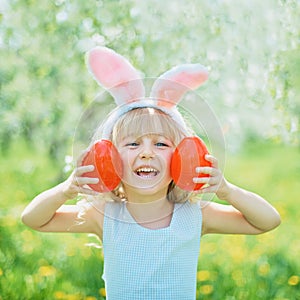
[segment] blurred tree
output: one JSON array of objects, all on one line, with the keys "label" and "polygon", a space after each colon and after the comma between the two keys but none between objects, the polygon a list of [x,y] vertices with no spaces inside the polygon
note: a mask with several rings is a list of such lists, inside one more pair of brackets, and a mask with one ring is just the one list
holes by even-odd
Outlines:
[{"label": "blurred tree", "polygon": [[290,143],[299,144],[299,23],[300,3],[296,0],[243,1],[237,5],[236,1],[226,0],[203,1],[191,0],[186,1],[156,0],[144,1],[130,0],[118,1],[24,0],[0,0],[0,142],[2,151],[8,148],[13,137],[23,137],[37,147],[46,147],[53,158],[62,158],[70,149],[75,128],[82,112],[94,98],[99,89],[89,74],[84,63],[84,53],[93,46],[104,45],[111,47],[126,57],[147,76],[154,77],[178,63],[199,62],[211,68],[210,81],[198,91],[211,105],[220,119],[230,147],[235,147],[248,137],[272,137]]}]

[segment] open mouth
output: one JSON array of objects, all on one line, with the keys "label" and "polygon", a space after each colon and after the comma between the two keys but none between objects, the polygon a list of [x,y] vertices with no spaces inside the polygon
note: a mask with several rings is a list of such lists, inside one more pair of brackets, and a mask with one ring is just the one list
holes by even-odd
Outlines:
[{"label": "open mouth", "polygon": [[159,173],[159,171],[154,168],[150,167],[140,167],[142,168],[138,168],[135,172],[139,177],[146,178],[151,178],[157,176]]}]

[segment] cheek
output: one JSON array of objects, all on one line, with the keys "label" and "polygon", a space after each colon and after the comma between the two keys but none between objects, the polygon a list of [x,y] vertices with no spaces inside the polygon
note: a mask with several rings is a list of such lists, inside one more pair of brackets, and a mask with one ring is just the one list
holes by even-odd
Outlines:
[{"label": "cheek", "polygon": [[170,174],[170,170],[171,162],[173,154],[173,151],[171,152],[166,153],[166,155],[164,155],[164,158],[166,170],[166,175],[171,176]]},{"label": "cheek", "polygon": [[135,156],[132,152],[131,150],[131,152],[125,151],[121,152],[119,152],[123,165],[124,169],[125,168],[131,165],[132,165],[132,164],[134,160]]},{"label": "cheek", "polygon": [[167,155],[166,158],[166,163],[169,167],[170,166],[172,158],[173,153],[171,153]]},{"label": "cheek", "polygon": [[169,151],[168,151],[166,155],[166,157],[169,163],[170,163],[171,160],[174,152],[175,150],[174,149]]}]

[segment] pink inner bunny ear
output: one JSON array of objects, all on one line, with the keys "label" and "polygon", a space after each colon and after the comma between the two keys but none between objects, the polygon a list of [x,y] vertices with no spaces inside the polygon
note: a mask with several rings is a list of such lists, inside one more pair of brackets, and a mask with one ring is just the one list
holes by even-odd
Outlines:
[{"label": "pink inner bunny ear", "polygon": [[110,49],[105,47],[98,47],[89,51],[87,57],[87,62],[89,69],[99,84],[108,90],[115,100],[118,105],[130,102],[139,98],[144,97],[145,92],[143,83],[140,76],[139,72],[122,56]]},{"label": "pink inner bunny ear", "polygon": [[200,64],[185,64],[173,68],[160,76],[154,83],[152,89],[151,93],[151,97],[156,98],[158,102],[158,105],[171,107],[177,104],[181,99],[186,92],[191,89],[193,90],[198,87],[208,79],[208,71],[205,67]]}]

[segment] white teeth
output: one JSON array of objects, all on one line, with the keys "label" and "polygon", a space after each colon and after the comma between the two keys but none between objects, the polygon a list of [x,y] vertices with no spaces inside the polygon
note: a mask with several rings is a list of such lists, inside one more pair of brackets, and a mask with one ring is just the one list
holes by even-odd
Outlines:
[{"label": "white teeth", "polygon": [[140,168],[135,171],[137,172],[144,172],[145,173],[158,172],[156,169],[143,167],[144,168]]}]

